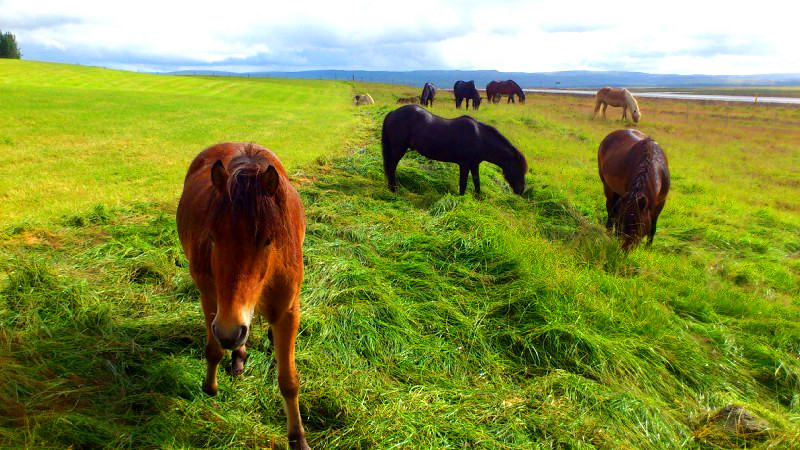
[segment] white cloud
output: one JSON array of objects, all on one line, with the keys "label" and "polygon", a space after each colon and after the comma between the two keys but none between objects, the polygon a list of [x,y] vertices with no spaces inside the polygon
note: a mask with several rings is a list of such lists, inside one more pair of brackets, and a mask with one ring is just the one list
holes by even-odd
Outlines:
[{"label": "white cloud", "polygon": [[25,0],[0,0],[0,29],[15,32],[26,58],[134,68],[161,68],[166,69],[219,67],[266,70],[331,68],[397,70],[437,68],[542,71],[582,69],[635,70],[661,73],[739,74],[777,72],[800,72],[800,58],[796,58],[796,28],[793,21],[800,11],[800,3],[765,0],[747,7],[726,3],[677,0],[673,2],[560,2],[524,1],[490,2],[468,0],[383,2],[367,1],[232,1],[228,2],[143,0],[132,2]]}]

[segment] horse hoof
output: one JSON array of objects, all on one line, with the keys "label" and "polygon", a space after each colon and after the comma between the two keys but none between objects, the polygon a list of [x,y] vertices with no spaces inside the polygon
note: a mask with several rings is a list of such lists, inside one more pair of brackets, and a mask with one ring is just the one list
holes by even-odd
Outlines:
[{"label": "horse hoof", "polygon": [[234,354],[231,363],[231,374],[234,378],[243,374],[245,365],[249,356],[250,355],[245,355],[244,357],[240,357],[238,354]]},{"label": "horse hoof", "polygon": [[297,434],[293,433],[290,433],[289,438],[289,447],[293,450],[311,450],[306,440],[304,433]]},{"label": "horse hoof", "polygon": [[204,383],[202,387],[203,392],[212,397],[217,395],[218,390],[216,386],[210,387],[212,386],[208,386]]}]

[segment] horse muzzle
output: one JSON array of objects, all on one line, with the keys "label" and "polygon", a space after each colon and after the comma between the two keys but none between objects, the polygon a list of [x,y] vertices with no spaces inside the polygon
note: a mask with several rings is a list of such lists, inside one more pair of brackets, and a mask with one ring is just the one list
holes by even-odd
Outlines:
[{"label": "horse muzzle", "polygon": [[247,340],[249,333],[249,326],[242,324],[233,324],[227,327],[217,324],[215,320],[212,324],[212,331],[215,338],[223,349],[231,350],[235,350],[242,346]]}]

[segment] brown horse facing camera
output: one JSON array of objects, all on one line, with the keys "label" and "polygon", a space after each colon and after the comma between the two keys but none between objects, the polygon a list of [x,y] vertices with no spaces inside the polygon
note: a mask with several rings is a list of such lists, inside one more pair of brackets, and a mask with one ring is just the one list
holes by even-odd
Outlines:
[{"label": "brown horse facing camera", "polygon": [[628,250],[639,242],[643,236],[648,235],[648,246],[652,243],[656,230],[657,220],[665,204],[670,185],[670,175],[666,156],[658,144],[653,140],[637,130],[618,130],[609,134],[600,145],[598,155],[599,174],[604,188],[608,218],[606,226],[610,230],[616,227],[616,234],[623,239],[622,249]]},{"label": "brown horse facing camera", "polygon": [[305,231],[305,216],[300,197],[289,181],[283,166],[273,152],[256,144],[224,143],[204,149],[189,166],[177,212],[177,223],[180,240],[189,263],[190,272],[200,292],[205,318],[207,338],[205,350],[208,368],[202,389],[211,396],[217,394],[217,369],[226,349],[232,351],[232,375],[242,374],[247,357],[245,344],[250,332],[253,315],[257,311],[270,323],[277,362],[278,380],[288,421],[288,438],[293,449],[308,449],[300,415],[298,401],[299,384],[295,366],[295,342],[299,321],[299,297],[303,271],[302,247]]}]

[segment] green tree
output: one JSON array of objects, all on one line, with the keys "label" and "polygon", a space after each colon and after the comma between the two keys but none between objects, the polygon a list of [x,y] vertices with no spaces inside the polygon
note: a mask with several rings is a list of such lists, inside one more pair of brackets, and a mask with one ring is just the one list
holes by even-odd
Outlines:
[{"label": "green tree", "polygon": [[0,58],[21,59],[21,54],[18,46],[16,40],[15,35],[9,32],[4,33],[0,30]]}]

